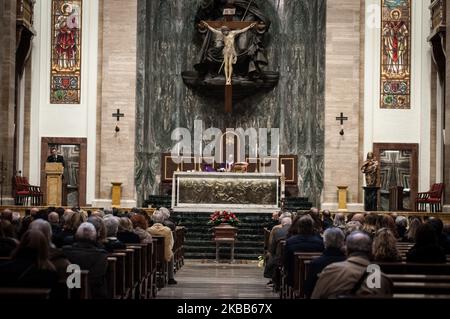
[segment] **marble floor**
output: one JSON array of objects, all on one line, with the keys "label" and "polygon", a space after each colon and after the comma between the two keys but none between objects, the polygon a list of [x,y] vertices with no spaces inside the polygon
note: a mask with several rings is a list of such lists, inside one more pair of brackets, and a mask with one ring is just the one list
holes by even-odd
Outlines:
[{"label": "marble floor", "polygon": [[279,296],[274,294],[271,288],[266,286],[268,279],[263,278],[263,269],[259,268],[256,262],[233,264],[222,263],[218,264],[211,262],[193,261],[187,260],[183,268],[174,276],[178,283],[176,286],[169,286],[164,288],[158,292],[157,299],[275,299]]}]

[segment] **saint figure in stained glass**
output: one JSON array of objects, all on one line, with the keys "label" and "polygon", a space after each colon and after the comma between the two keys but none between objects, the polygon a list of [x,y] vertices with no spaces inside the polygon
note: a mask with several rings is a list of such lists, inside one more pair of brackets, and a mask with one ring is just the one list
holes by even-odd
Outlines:
[{"label": "saint figure in stained glass", "polygon": [[61,14],[58,18],[55,26],[56,36],[55,50],[57,62],[57,67],[59,70],[70,69],[76,67],[77,61],[77,54],[78,50],[77,43],[77,38],[79,38],[79,15],[78,8],[69,3],[63,3],[61,10]]},{"label": "saint figure in stained glass", "polygon": [[409,70],[405,68],[407,60],[405,58],[408,52],[409,37],[409,31],[405,22],[401,20],[401,10],[392,10],[391,15],[392,20],[386,23],[383,30],[385,51],[387,54],[387,73],[402,75]]}]

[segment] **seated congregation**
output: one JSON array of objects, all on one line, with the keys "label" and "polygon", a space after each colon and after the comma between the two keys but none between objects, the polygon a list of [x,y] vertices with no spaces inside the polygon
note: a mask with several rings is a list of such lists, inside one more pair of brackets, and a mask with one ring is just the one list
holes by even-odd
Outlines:
[{"label": "seated congregation", "polygon": [[266,229],[266,260],[264,276],[270,279],[268,285],[273,286],[274,291],[279,292],[282,299],[292,299],[367,298],[450,298],[450,225],[444,225],[440,219],[433,217],[428,218],[399,216],[395,214],[379,214],[375,213],[349,214],[338,213],[333,216],[328,210],[320,213],[318,209],[313,208],[308,213],[298,214],[285,213],[275,214],[273,219],[279,222],[271,229]]},{"label": "seated congregation", "polygon": [[158,290],[168,285],[175,285],[174,272],[180,269],[184,262],[183,252],[184,228],[178,226],[170,219],[170,210],[162,208],[149,216],[141,209],[134,209],[129,212],[121,212],[117,210],[85,211],[78,208],[69,209],[53,208],[42,210],[34,208],[24,217],[9,210],[4,210],[0,216],[0,298],[17,297],[47,299],[148,299],[156,297]]}]

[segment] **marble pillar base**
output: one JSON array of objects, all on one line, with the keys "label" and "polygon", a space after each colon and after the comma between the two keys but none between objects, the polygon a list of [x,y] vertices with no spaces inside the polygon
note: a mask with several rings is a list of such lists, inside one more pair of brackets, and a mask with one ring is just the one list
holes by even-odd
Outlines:
[{"label": "marble pillar base", "polygon": [[378,209],[378,192],[380,188],[381,187],[363,187],[364,191],[364,207],[365,211],[377,211]]}]

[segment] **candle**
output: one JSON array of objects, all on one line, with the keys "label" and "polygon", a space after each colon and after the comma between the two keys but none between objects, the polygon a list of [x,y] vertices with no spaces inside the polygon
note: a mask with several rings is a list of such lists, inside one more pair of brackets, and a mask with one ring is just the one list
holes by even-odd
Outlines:
[{"label": "candle", "polygon": [[281,167],[281,172],[282,176],[285,176],[285,164],[282,164]]}]

